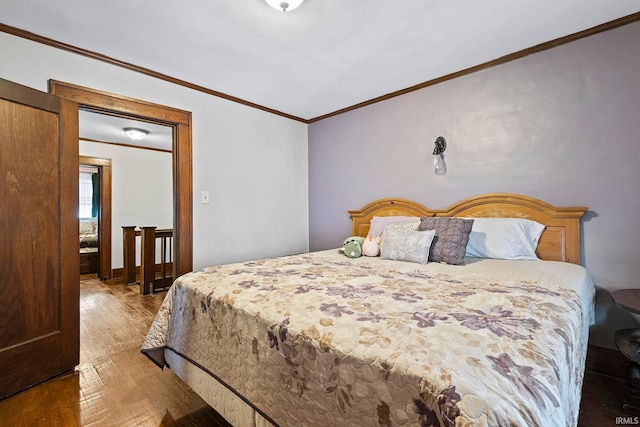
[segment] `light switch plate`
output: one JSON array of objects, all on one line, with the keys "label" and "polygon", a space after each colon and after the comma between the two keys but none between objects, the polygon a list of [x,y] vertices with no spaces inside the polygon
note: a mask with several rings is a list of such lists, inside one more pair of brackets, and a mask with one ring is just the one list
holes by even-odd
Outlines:
[{"label": "light switch plate", "polygon": [[209,191],[202,191],[201,194],[201,203],[206,204],[210,203]]}]

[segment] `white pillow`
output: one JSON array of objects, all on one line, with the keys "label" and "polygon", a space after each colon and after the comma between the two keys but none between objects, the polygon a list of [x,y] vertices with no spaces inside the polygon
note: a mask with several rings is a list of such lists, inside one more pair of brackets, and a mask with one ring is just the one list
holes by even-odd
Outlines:
[{"label": "white pillow", "polygon": [[474,222],[466,249],[465,256],[485,258],[522,260],[539,260],[535,252],[540,236],[545,226],[535,221],[519,218],[473,218]]},{"label": "white pillow", "polygon": [[375,237],[379,237],[383,232],[385,228],[388,224],[395,223],[403,223],[420,222],[420,217],[402,216],[385,216],[387,217],[374,216],[370,222],[370,229],[368,234]]},{"label": "white pillow", "polygon": [[413,262],[423,264],[427,264],[431,245],[435,235],[435,230],[423,231],[397,231],[387,229],[381,246],[381,259],[386,259]]}]

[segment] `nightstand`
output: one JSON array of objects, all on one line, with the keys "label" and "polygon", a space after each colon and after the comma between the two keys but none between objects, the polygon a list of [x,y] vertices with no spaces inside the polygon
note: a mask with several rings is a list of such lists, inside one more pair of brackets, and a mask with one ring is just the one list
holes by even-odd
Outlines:
[{"label": "nightstand", "polygon": [[[623,408],[631,407],[636,409],[640,408],[640,328],[631,328],[629,329],[622,329],[615,332],[614,337],[615,343],[620,352],[628,358],[631,362],[629,382],[630,386],[630,401],[623,404]],[[612,292],[613,301],[618,305],[631,313],[640,314],[640,289],[623,289]]]},{"label": "nightstand", "polygon": [[80,254],[79,252],[80,262],[80,274],[97,273],[99,260],[98,255],[97,248],[80,248]]}]

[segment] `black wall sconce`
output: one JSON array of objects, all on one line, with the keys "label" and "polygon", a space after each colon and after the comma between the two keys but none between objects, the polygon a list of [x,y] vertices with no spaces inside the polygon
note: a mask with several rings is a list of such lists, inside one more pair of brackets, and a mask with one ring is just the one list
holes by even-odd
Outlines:
[{"label": "black wall sconce", "polygon": [[439,135],[435,141],[435,147],[433,152],[434,158],[434,167],[436,175],[442,175],[446,174],[447,170],[446,163],[444,159],[444,154],[443,154],[446,149],[447,144],[445,138]]}]

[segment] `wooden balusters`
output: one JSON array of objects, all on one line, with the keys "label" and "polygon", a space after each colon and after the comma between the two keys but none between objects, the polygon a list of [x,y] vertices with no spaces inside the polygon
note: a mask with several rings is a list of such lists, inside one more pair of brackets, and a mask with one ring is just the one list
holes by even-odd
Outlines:
[{"label": "wooden balusters", "polygon": [[160,277],[155,279],[154,292],[163,289],[168,289],[171,285],[173,281],[173,254],[172,250],[173,234],[173,229],[161,229],[155,231],[155,238],[160,240]]},{"label": "wooden balusters", "polygon": [[[158,229],[152,226],[141,227],[141,230],[135,230],[135,226],[123,226],[123,231],[124,279],[126,284],[136,283],[136,237],[140,236],[141,240],[140,271],[140,294],[149,294],[170,287],[173,280],[173,260],[172,247],[173,229]],[[160,240],[160,265],[156,264],[156,240]]]}]

